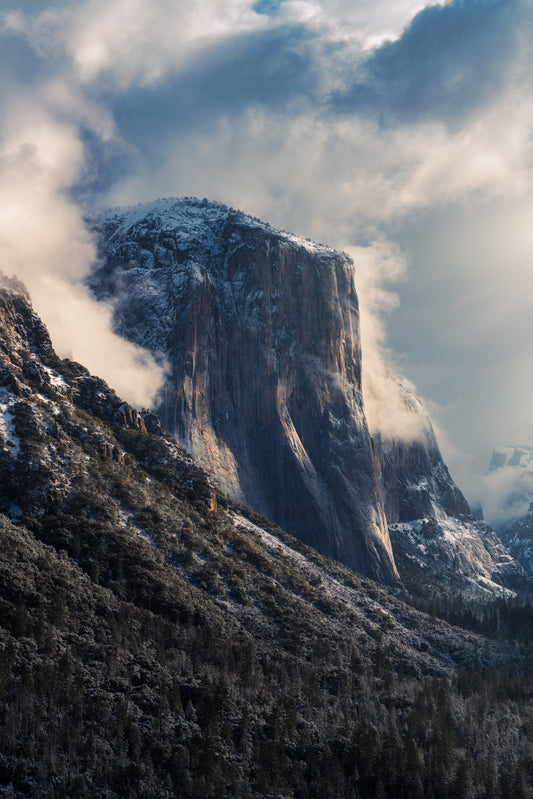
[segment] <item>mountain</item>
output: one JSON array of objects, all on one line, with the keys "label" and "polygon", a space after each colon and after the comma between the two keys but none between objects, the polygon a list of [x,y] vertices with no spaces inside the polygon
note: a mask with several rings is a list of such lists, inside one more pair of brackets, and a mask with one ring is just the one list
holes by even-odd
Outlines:
[{"label": "mountain", "polygon": [[431,618],[398,601],[390,592],[325,558],[246,507],[226,499],[149,411],[137,412],[79,364],[59,359],[20,282],[0,279],[0,797],[106,799],[292,796],[296,799],[373,796],[464,796],[465,783],[473,795],[526,796],[533,774],[533,747],[529,733],[533,720],[533,697],[526,649],[511,638],[530,639],[532,610],[499,605],[486,618],[487,638]]},{"label": "mountain", "polygon": [[[225,499],[168,433],[152,411],[137,412],[79,364],[57,358],[46,331],[18,281],[0,279],[0,655],[0,795],[8,797],[106,797],[262,797],[273,794],[309,799],[327,796],[418,795],[423,784],[436,796],[459,791],[464,770],[474,774],[469,752],[476,751],[476,772],[471,781],[479,790],[492,780],[504,796],[508,786],[531,776],[523,770],[533,756],[528,730],[533,722],[524,651],[510,641],[497,641],[457,629],[404,605],[385,590],[330,561],[247,508]],[[491,691],[482,697],[490,711],[479,719],[480,686],[490,667]],[[515,696],[521,696],[520,716],[514,713]]]},{"label": "mountain", "polygon": [[527,445],[494,448],[490,462],[488,479],[493,481],[496,488],[503,497],[503,501],[500,501],[502,518],[496,528],[501,539],[511,554],[522,566],[528,575],[533,575],[533,447]]},{"label": "mountain", "polygon": [[493,450],[488,470],[492,471],[507,466],[518,467],[529,470],[533,467],[533,447],[525,445],[521,446],[516,446],[498,447]]},{"label": "mountain", "polygon": [[426,598],[431,585],[431,604],[445,597],[447,603],[457,592],[477,600],[500,594],[509,595],[515,591],[531,591],[533,586],[519,560],[513,557],[491,527],[473,515],[465,498],[454,482],[442,458],[431,422],[421,403],[410,391],[400,387],[404,407],[416,421],[417,435],[415,439],[385,438],[378,433],[374,434],[381,470],[385,508],[395,558],[404,583],[412,595]]},{"label": "mountain", "polygon": [[348,256],[291,235],[223,205],[190,199],[170,199],[139,207],[108,212],[92,223],[99,242],[99,260],[90,282],[96,297],[114,302],[116,332],[168,359],[169,372],[157,409],[168,429],[232,498],[243,501],[313,547],[371,577],[390,584],[397,582],[397,563],[403,580],[414,593],[425,595],[431,580],[437,594],[454,594],[458,589],[481,598],[524,587],[525,574],[488,525],[474,518],[444,463],[429,419],[415,395],[400,385],[394,388],[418,431],[416,437],[369,436],[361,387],[364,356],[360,348],[358,301],[355,288],[356,268]]},{"label": "mountain", "polygon": [[529,575],[533,575],[533,501],[532,501],[526,514],[501,532],[501,537],[508,549]]},{"label": "mountain", "polygon": [[313,547],[382,582],[395,583],[398,579],[381,499],[379,472],[363,409],[358,306],[352,261],[345,255],[277,231],[255,219],[221,205],[193,200],[166,201],[102,217],[95,225],[101,244],[100,263],[90,282],[98,298],[114,300],[117,332],[168,358],[169,373],[157,410],[165,425],[231,497],[247,503]]}]

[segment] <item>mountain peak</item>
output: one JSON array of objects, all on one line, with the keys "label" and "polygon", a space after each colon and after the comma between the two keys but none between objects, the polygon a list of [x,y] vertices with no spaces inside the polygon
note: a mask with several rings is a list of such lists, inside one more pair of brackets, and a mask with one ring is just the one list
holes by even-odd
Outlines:
[{"label": "mountain peak", "polygon": [[266,234],[281,237],[311,251],[334,252],[331,248],[297,236],[291,233],[273,228],[268,222],[219,202],[191,197],[170,197],[127,207],[118,207],[106,209],[91,220],[91,224],[112,226],[118,236],[124,236],[127,231],[132,231],[138,226],[153,230],[158,230],[162,235],[170,234],[176,237],[178,242],[192,248],[196,247],[207,250],[217,242],[220,229],[225,225],[261,230]]}]

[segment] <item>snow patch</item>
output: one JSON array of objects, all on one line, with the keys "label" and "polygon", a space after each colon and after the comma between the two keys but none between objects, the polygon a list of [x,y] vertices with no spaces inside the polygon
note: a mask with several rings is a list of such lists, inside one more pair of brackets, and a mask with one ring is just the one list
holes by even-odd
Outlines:
[{"label": "snow patch", "polygon": [[61,409],[59,405],[51,400],[47,397],[39,393],[37,395],[38,399],[45,403],[50,409],[53,415],[57,416],[61,415]]},{"label": "snow patch", "polygon": [[152,545],[155,545],[155,540],[142,528],[135,523],[135,518],[133,513],[125,508],[117,502],[118,506],[119,523],[119,527],[130,531],[139,537],[147,541]]},{"label": "snow patch", "polygon": [[494,580],[493,576],[504,579],[506,575],[517,573],[520,567],[512,558],[490,528],[478,522],[446,517],[442,519],[433,519],[425,518],[403,523],[389,524],[394,550],[396,549],[395,540],[405,557],[422,569],[449,580],[449,568],[453,568],[453,573],[460,583],[469,585],[478,596],[487,594],[512,597],[517,594]]},{"label": "snow patch", "polygon": [[16,432],[12,408],[19,399],[14,395],[10,393],[5,387],[0,390],[0,434],[4,439],[13,457],[17,458],[20,451],[20,440]]},{"label": "snow patch", "polygon": [[50,378],[50,382],[56,389],[63,390],[68,389],[69,387],[65,380],[56,372],[49,367],[43,365]]},{"label": "snow patch", "polygon": [[[248,229],[258,229],[296,245],[313,254],[328,252],[334,252],[331,248],[274,228],[257,218],[219,203],[187,197],[185,198],[165,198],[133,207],[109,209],[96,219],[96,223],[113,223],[117,226],[113,238],[122,239],[133,228],[156,228],[160,235],[171,234],[178,246],[218,252],[220,246],[218,233],[228,220]],[[142,254],[137,257],[142,261]]]},{"label": "snow patch", "polygon": [[[278,556],[286,556],[295,562],[302,571],[312,578],[320,578],[321,589],[326,591],[332,598],[339,600],[348,606],[362,618],[368,621],[366,614],[361,614],[356,607],[361,605],[360,592],[345,585],[330,574],[326,569],[322,568],[306,558],[303,554],[292,548],[276,537],[239,514],[232,514],[235,526],[245,528],[260,538],[265,545]],[[378,603],[366,597],[364,598],[365,610],[372,608],[381,615],[382,621],[386,617],[392,626],[397,627],[397,623],[392,615]],[[381,628],[382,624],[373,624],[376,629]]]}]

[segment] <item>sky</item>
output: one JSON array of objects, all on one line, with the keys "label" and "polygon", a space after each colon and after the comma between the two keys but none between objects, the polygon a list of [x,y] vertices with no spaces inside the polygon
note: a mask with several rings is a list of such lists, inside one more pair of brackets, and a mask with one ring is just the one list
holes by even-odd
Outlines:
[{"label": "sky", "polygon": [[59,351],[85,363],[135,404],[149,404],[165,367],[116,337],[111,331],[111,308],[95,304],[82,285],[94,259],[94,246],[83,220],[98,207],[133,204],[165,196],[197,196],[225,202],[289,231],[346,251],[355,257],[368,376],[391,369],[412,385],[429,409],[451,470],[470,500],[481,500],[493,520],[518,479],[533,482],[533,474],[485,475],[493,446],[533,443],[533,340],[530,321],[533,304],[533,64],[533,0],[454,0],[435,4],[421,0],[219,0],[61,0],[0,1],[0,268],[25,280]]}]

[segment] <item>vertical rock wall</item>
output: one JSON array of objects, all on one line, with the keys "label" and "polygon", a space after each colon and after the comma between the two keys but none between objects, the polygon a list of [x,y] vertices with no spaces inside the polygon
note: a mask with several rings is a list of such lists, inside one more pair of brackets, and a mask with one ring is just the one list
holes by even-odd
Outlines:
[{"label": "vertical rock wall", "polygon": [[382,504],[378,466],[363,410],[358,307],[352,261],[345,255],[305,242],[222,206],[188,200],[159,202],[153,206],[100,219],[97,226],[102,246],[102,260],[92,279],[93,290],[100,297],[114,298],[117,330],[136,342],[166,355],[170,372],[158,408],[165,424],[230,495],[247,503],[317,549],[380,581],[392,583],[398,580]]}]

